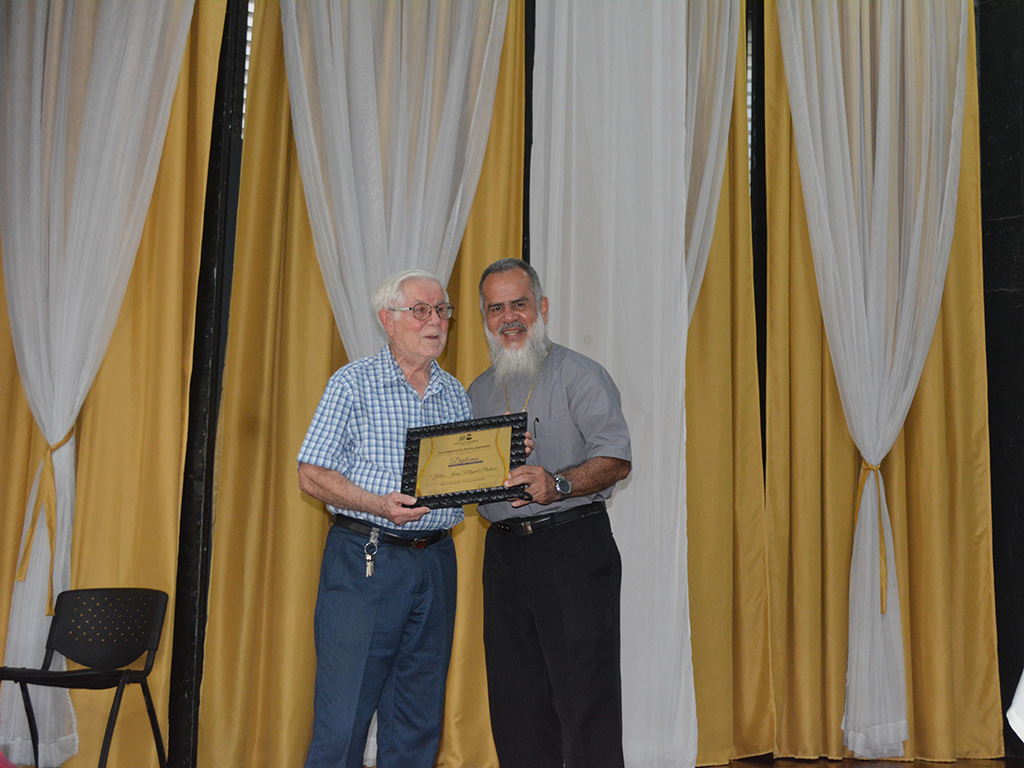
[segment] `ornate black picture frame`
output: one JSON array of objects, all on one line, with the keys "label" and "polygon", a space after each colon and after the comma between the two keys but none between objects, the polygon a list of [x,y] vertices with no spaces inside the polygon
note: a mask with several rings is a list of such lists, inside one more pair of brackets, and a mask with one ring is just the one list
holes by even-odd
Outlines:
[{"label": "ornate black picture frame", "polygon": [[[525,463],[526,453],[524,441],[527,423],[526,412],[516,413],[417,428],[407,430],[401,492],[416,497],[421,447],[424,439],[447,436],[463,436],[471,438],[511,426],[511,439],[508,448],[508,470],[513,469]],[[454,507],[475,503],[486,503],[516,499],[531,499],[524,486],[505,487],[500,485],[417,496],[417,505],[431,508]]]}]

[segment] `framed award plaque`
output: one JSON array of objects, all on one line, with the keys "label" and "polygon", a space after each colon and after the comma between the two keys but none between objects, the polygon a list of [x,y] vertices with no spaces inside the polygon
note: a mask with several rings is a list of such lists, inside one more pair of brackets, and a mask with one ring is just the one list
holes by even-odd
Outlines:
[{"label": "framed award plaque", "polygon": [[525,412],[409,429],[407,433],[401,492],[418,498],[417,504],[431,508],[455,507],[467,504],[531,498],[523,485],[507,488],[503,484],[510,470],[525,463],[526,455],[524,440],[527,418]]}]

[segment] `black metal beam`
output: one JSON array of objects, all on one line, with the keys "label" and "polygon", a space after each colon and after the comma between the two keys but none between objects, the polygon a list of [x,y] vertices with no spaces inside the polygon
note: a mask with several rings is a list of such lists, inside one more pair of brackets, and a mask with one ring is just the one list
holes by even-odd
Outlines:
[{"label": "black metal beam", "polygon": [[535,0],[525,0],[524,24],[525,28],[524,38],[525,58],[524,150],[522,259],[530,264],[530,217],[529,213],[530,199],[530,166],[532,157],[533,121],[533,79],[535,55],[536,7]]},{"label": "black metal beam", "polygon": [[202,678],[211,558],[213,470],[231,280],[241,149],[248,6],[246,0],[228,0],[217,80],[197,296],[193,364],[189,396],[189,415],[182,497],[169,704],[168,761],[171,768],[194,768],[197,761],[200,688]]},{"label": "black metal beam", "polygon": [[[1024,556],[1024,472],[1024,401],[1021,397],[1021,383],[1024,379],[1024,221],[1024,44],[1024,4],[1013,0],[981,0],[975,4],[978,57],[983,257],[991,469],[993,549],[999,671],[1003,711],[1008,709],[1024,665]],[[1024,757],[1024,745],[1004,720],[1004,740],[1007,757]]]},{"label": "black metal beam", "polygon": [[757,362],[759,373],[760,410],[762,449],[762,461],[766,463],[766,339],[767,317],[767,231],[764,58],[765,28],[764,0],[747,0],[747,25],[749,42],[750,74],[752,89],[750,138],[750,192],[753,282],[755,313]]}]

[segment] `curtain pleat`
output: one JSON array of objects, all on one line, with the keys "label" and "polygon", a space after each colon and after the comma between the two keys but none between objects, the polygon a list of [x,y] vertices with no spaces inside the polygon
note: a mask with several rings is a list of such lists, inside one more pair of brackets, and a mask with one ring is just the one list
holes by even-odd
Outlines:
[{"label": "curtain pleat", "polygon": [[[904,651],[906,660],[909,739],[903,744],[906,758],[942,760],[999,756],[1002,751],[993,600],[983,308],[982,299],[977,97],[972,20],[969,26],[967,92],[957,216],[945,292],[933,342],[907,422],[884,464],[899,583]],[[854,531],[849,508],[856,497],[859,455],[848,434],[821,320],[788,102],[777,97],[766,102],[769,255],[766,489],[769,521],[772,675],[777,716],[776,755],[791,757],[845,757],[842,728],[846,677],[848,578]],[[765,93],[786,94],[775,3],[766,3]]]},{"label": "curtain pleat", "polygon": [[264,2],[255,8],[240,186],[231,310],[218,441],[214,531],[198,754],[199,766],[300,766],[311,734],[315,656],[312,629],[320,556],[328,524],[321,505],[300,494],[294,458],[327,378],[345,359],[316,259],[291,127],[284,61],[280,10],[276,2]]},{"label": "curtain pleat", "polygon": [[[467,386],[490,365],[479,306],[478,279],[488,264],[498,259],[521,256],[525,89],[525,23],[523,3],[510,3],[488,144],[479,183],[460,249],[448,287],[449,297],[458,309],[449,328],[448,341],[439,363]],[[453,532],[458,558],[458,602],[452,661],[449,672],[444,726],[437,765],[441,768],[498,768],[490,727],[482,635],[483,611],[481,579],[486,522],[477,514],[475,505],[466,508],[466,521]]]},{"label": "curtain pleat", "polygon": [[767,547],[753,289],[746,102],[746,31],[741,23],[724,181],[703,286],[689,327],[686,364],[687,486],[691,633],[698,728],[697,765],[721,764],[741,757],[770,753],[775,743],[769,657]]},{"label": "curtain pleat", "polygon": [[[295,456],[328,376],[346,360],[317,261],[292,133],[285,72],[280,9],[274,1],[256,5],[242,170],[231,316],[219,441],[216,517],[199,743],[199,765],[301,766],[311,736],[314,671],[313,614],[327,520],[322,506],[298,491]],[[522,7],[511,12],[506,33],[516,44],[504,52],[490,139],[475,203],[449,288],[457,312],[441,364],[465,383],[488,364],[476,295],[477,276],[491,259],[518,254],[521,228],[522,108]],[[455,533],[460,569],[459,610],[440,765],[485,768],[496,765],[487,716],[479,616],[479,571],[482,554],[482,524],[473,511]]]},{"label": "curtain pleat", "polygon": [[508,0],[470,3],[453,2],[369,4],[344,0],[309,4],[283,0],[281,4],[292,118],[317,253],[342,339],[355,360],[378,351],[385,338],[366,298],[387,275],[408,267],[426,269],[447,284],[463,234],[478,181],[491,116]]},{"label": "curtain pleat", "polygon": [[[533,142],[530,182],[530,233],[533,263],[551,300],[548,316],[550,337],[599,361],[616,382],[632,438],[632,475],[617,487],[608,509],[622,559],[622,669],[623,749],[627,765],[663,768],[693,766],[697,755],[697,721],[690,644],[691,633],[687,575],[685,429],[685,362],[689,310],[687,298],[686,213],[694,135],[686,130],[688,94],[698,87],[700,71],[687,69],[697,4],[592,2],[537,4]],[[719,145],[725,134],[715,136],[710,145]]]},{"label": "curtain pleat", "polygon": [[[48,443],[26,506],[22,553],[12,599],[4,662],[15,667],[33,665],[46,638],[55,594],[69,587],[77,460],[75,423],[107,349],[134,263],[161,156],[172,99],[193,9],[192,0],[170,0],[158,5],[133,6],[117,0],[95,4],[58,6],[9,2],[0,7],[0,201],[5,255],[3,264],[12,337],[24,390],[36,421]],[[39,762],[61,764],[78,751],[77,725],[68,690],[47,687],[36,694]],[[10,682],[0,687],[0,744],[13,759],[27,762],[35,750],[20,695]],[[65,669],[65,660],[57,656],[53,668]]]},{"label": "curtain pleat", "polygon": [[[751,483],[750,404],[757,399],[746,350],[753,341],[742,201],[746,192],[745,142],[734,129],[715,240],[687,346],[687,395],[690,601],[701,765],[771,750],[782,756],[841,757],[850,525],[858,460],[845,424],[821,323],[786,100],[774,96],[767,101],[769,238],[767,552],[771,582],[770,635],[764,638],[763,542],[758,554],[757,483]],[[213,573],[200,724],[199,766],[300,766],[311,724],[313,671],[312,612],[325,527],[322,512],[297,492],[293,458],[328,374],[346,361],[316,261],[291,137],[278,6],[257,3],[226,383],[221,427]],[[939,760],[1002,755],[991,570],[990,513],[978,174],[978,128],[972,21],[958,216],[942,309],[913,407],[884,467],[901,581],[910,735],[905,756]],[[198,3],[149,218],[110,348],[80,415],[78,489],[71,585],[138,584],[173,590],[194,300],[213,93],[225,3]],[[522,3],[512,2],[490,141],[474,207],[448,289],[458,309],[442,364],[467,383],[488,364],[476,302],[478,274],[493,259],[517,254],[521,233]],[[482,521],[471,511],[458,531],[460,607],[439,766],[496,768],[487,720],[478,616]],[[24,507],[45,442],[34,425],[18,376],[7,322],[0,329],[0,617],[8,615]],[[156,766],[143,710],[128,701],[120,716],[110,766]],[[106,711],[93,692],[74,692],[82,743],[99,744]],[[766,94],[785,93],[774,3],[768,0]],[[152,680],[158,715],[166,723],[171,613]],[[76,756],[68,768],[95,764]]]},{"label": "curtain pleat", "polygon": [[[78,418],[76,513],[71,554],[70,587],[147,586],[174,593],[181,486],[195,311],[195,299],[214,96],[225,2],[197,3],[171,108],[161,160],[135,263],[109,345]],[[14,578],[25,502],[46,443],[31,417],[15,364],[4,293],[0,299],[0,423],[5,427],[0,446],[0,582],[0,643],[5,642],[9,601]],[[137,693],[128,692],[121,709],[110,752],[109,766],[156,767],[157,759],[146,714]],[[68,768],[94,767],[106,724],[111,692],[73,691],[71,697],[76,713],[81,753],[63,763]],[[172,600],[150,684],[165,740],[173,615]]]},{"label": "curtain pleat", "polygon": [[863,460],[854,511],[856,521],[850,578],[844,742],[858,758],[901,756],[907,731],[905,673],[898,578],[881,464],[903,426],[931,343],[942,296],[953,231],[960,166],[965,89],[968,7],[967,2],[935,4],[881,0],[853,5],[824,0],[813,7],[779,0],[778,20],[816,278],[825,327],[847,424]]},{"label": "curtain pleat", "polygon": [[[195,329],[195,307],[215,91],[226,0],[197,3],[150,209],[132,276],[108,350],[79,419],[79,457],[72,573],[72,586],[116,585],[156,587],[172,595],[155,668],[149,681],[165,741],[169,738],[167,715],[171,663],[182,482],[187,430],[188,399]],[[113,768],[155,768],[158,764],[147,718],[137,692],[128,692],[122,705],[108,763]],[[73,692],[81,742],[80,755],[64,764],[66,768],[92,768],[106,725],[106,693]]]}]

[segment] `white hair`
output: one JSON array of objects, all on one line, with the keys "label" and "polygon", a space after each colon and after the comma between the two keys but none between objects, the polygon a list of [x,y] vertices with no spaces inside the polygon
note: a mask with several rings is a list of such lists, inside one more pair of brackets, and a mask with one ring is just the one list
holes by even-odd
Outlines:
[{"label": "white hair", "polygon": [[390,309],[404,303],[405,299],[403,286],[406,281],[413,279],[423,279],[432,281],[438,284],[444,293],[446,303],[449,299],[447,292],[439,279],[431,273],[421,269],[411,269],[394,273],[386,278],[374,291],[371,297],[371,303],[379,322],[379,312],[383,309]]}]

